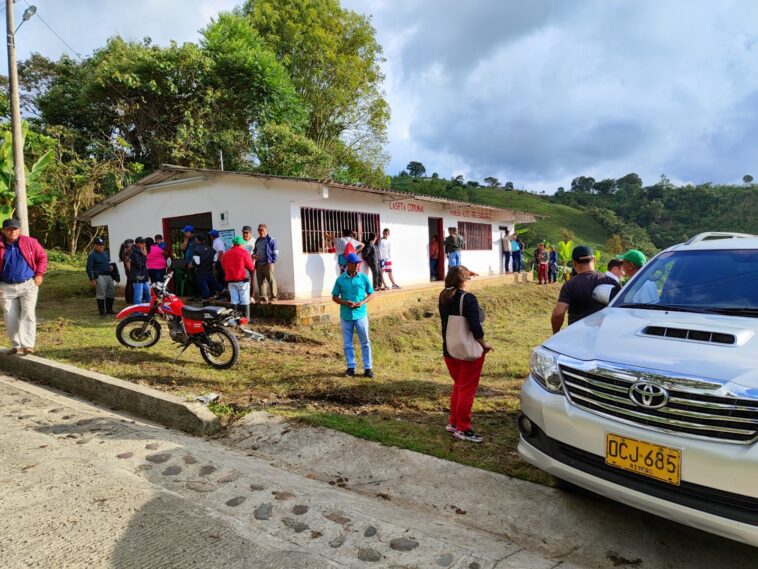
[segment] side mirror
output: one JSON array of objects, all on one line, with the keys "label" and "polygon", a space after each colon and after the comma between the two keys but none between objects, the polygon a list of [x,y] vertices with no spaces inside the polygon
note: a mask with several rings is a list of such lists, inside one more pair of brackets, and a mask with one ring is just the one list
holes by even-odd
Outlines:
[{"label": "side mirror", "polygon": [[166,258],[166,262],[167,268],[170,268],[172,266],[173,262],[171,257],[167,257],[169,258]]},{"label": "side mirror", "polygon": [[592,296],[593,300],[599,303],[607,306],[617,293],[618,287],[608,284],[603,284],[597,286],[593,291]]}]

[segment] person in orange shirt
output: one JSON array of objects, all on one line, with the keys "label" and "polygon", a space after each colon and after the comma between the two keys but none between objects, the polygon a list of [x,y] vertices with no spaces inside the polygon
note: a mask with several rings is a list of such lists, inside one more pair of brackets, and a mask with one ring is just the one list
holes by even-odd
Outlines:
[{"label": "person in orange shirt", "polygon": [[250,279],[248,275],[256,273],[254,263],[250,255],[244,247],[245,240],[242,236],[238,236],[233,239],[233,247],[221,257],[221,264],[225,274],[232,303],[236,311],[241,311],[246,318],[250,319]]}]

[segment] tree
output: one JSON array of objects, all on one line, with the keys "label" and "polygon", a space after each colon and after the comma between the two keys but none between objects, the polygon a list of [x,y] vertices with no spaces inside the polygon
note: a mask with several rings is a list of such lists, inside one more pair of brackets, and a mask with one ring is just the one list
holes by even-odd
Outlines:
[{"label": "tree", "polygon": [[432,173],[431,178],[435,180],[439,179],[439,174],[437,172],[433,172],[435,173]]},{"label": "tree", "polygon": [[514,189],[514,185],[513,182],[509,181],[504,184],[504,188],[507,190],[512,190]]},{"label": "tree", "polygon": [[369,17],[342,8],[338,0],[248,0],[236,12],[248,19],[267,46],[286,69],[298,95],[310,111],[304,133],[339,164],[346,160],[358,159],[366,162],[368,172],[386,166],[387,156],[382,150],[387,140],[387,129],[390,113],[381,88],[384,77],[381,69],[382,51]]},{"label": "tree", "polygon": [[605,247],[610,255],[616,255],[624,252],[624,247],[623,243],[619,234],[614,234],[605,242]]},{"label": "tree", "polygon": [[595,179],[591,177],[581,176],[573,179],[571,183],[571,191],[579,193],[592,193],[595,183]]},{"label": "tree", "polygon": [[747,174],[743,176],[742,180],[745,185],[751,185],[754,179],[752,175],[748,174]]},{"label": "tree", "polygon": [[417,177],[423,176],[427,170],[422,163],[417,161],[410,161],[406,167],[406,169],[410,176]]},{"label": "tree", "polygon": [[502,185],[501,184],[497,178],[493,177],[485,177],[484,180],[488,187],[495,188],[499,187]]},{"label": "tree", "polygon": [[643,182],[639,175],[635,173],[630,173],[616,180],[616,185],[617,191],[626,191],[631,190],[638,189],[642,188]]},{"label": "tree", "polygon": [[452,178],[453,185],[463,186],[464,184],[464,179],[463,175],[458,175]]},{"label": "tree", "polygon": [[470,180],[466,182],[466,186],[470,188],[475,188],[480,187],[480,185],[478,181],[472,180]]},{"label": "tree", "polygon": [[614,179],[608,178],[595,183],[593,188],[595,192],[600,195],[610,195],[614,193],[616,189],[616,183]]}]

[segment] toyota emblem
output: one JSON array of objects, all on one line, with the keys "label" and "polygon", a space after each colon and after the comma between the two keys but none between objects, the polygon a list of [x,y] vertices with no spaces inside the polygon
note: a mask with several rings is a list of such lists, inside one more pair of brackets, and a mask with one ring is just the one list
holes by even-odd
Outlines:
[{"label": "toyota emblem", "polygon": [[639,382],[632,385],[629,390],[629,398],[638,406],[650,409],[657,409],[667,405],[669,398],[669,394],[665,389],[656,384],[645,382]]}]

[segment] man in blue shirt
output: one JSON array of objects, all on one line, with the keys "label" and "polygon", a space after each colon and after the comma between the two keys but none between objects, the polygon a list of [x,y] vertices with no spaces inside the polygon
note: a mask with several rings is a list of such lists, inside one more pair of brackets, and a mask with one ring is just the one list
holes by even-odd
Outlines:
[{"label": "man in blue shirt", "polygon": [[357,270],[360,259],[355,253],[351,253],[346,256],[347,270],[337,278],[332,291],[332,298],[334,302],[340,305],[340,318],[343,337],[343,344],[347,367],[344,375],[350,377],[355,375],[356,364],[353,343],[353,335],[357,332],[360,343],[364,370],[364,377],[373,378],[371,351],[369,336],[369,326],[366,305],[373,298],[374,290],[368,277]]}]

